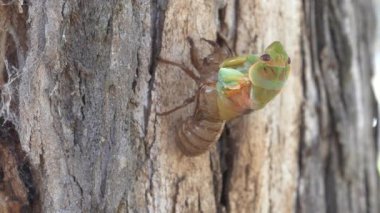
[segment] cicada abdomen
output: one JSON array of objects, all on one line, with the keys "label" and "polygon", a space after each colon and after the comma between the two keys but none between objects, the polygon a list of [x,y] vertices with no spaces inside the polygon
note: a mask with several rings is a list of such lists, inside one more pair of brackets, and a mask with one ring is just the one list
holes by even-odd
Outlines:
[{"label": "cicada abdomen", "polygon": [[197,99],[197,103],[194,114],[193,116],[189,116],[182,124],[178,131],[178,140],[177,142],[179,147],[184,154],[190,156],[195,156],[201,154],[205,152],[209,149],[212,144],[216,143],[220,136],[224,128],[225,121],[220,119],[219,114],[217,103],[217,98],[218,94],[214,84],[203,84],[198,92]]}]

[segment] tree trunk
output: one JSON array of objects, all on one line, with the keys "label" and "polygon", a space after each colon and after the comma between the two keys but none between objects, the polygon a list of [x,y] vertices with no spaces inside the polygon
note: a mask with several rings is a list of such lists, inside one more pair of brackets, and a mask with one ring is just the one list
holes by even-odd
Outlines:
[{"label": "tree trunk", "polygon": [[[372,120],[378,112],[369,86],[372,73],[372,46],[374,35],[374,14],[371,1],[347,0],[296,1],[222,0],[173,1],[161,0],[104,1],[43,0],[39,1],[9,1],[0,6],[0,51],[3,74],[0,78],[2,97],[2,115],[5,120],[1,133],[0,148],[0,210],[12,212],[24,210],[38,212],[297,212],[380,212],[380,192],[379,177],[376,172],[376,128],[372,128]],[[192,37],[204,57],[213,49],[200,39],[217,40],[217,31],[224,35],[232,48],[239,54],[263,51],[264,47],[276,39],[282,42],[291,58],[292,73],[282,93],[264,109],[229,122],[218,144],[205,154],[192,158],[184,156],[176,145],[176,131],[181,122],[193,113],[194,103],[165,117],[157,114],[171,109],[196,93],[196,83],[177,68],[156,61],[158,56],[191,66],[187,36]]]}]

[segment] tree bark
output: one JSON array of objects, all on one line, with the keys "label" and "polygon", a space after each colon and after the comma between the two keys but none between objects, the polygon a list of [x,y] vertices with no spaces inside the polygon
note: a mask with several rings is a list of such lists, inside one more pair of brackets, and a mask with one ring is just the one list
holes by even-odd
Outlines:
[{"label": "tree bark", "polygon": [[[33,212],[328,212],[380,212],[380,192],[379,177],[376,171],[376,128],[372,128],[372,120],[377,113],[370,83],[372,72],[372,45],[374,37],[374,13],[371,0],[273,1],[216,0],[178,1],[157,0],[105,1],[42,0],[38,1],[9,1],[0,6],[1,28],[0,37],[1,69],[2,115],[7,125],[1,128],[0,153],[4,163],[0,164],[0,210],[11,212],[18,208]],[[196,93],[196,84],[178,68],[157,62],[158,56],[191,66],[187,36],[192,37],[204,57],[213,49],[200,38],[217,41],[217,31],[225,36],[230,46],[239,54],[262,52],[265,47],[274,40],[282,41],[291,58],[292,73],[282,93],[264,109],[229,122],[218,144],[205,154],[192,158],[184,156],[176,146],[176,131],[181,122],[193,113],[194,103],[165,117],[157,114],[171,109]],[[4,179],[13,176],[19,176],[9,183]],[[9,169],[12,165],[23,169]]]}]

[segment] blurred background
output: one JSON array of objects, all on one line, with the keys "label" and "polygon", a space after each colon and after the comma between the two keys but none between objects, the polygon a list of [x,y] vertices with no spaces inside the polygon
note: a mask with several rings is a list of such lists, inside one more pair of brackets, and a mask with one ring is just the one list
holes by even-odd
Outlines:
[{"label": "blurred background", "polygon": [[[378,103],[378,117],[373,119],[375,120],[373,121],[374,127],[377,127],[379,131],[380,129],[379,123],[380,113],[380,83],[380,30],[379,26],[380,20],[380,14],[377,12],[380,11],[380,0],[376,0],[375,3],[375,7],[376,7],[375,11],[377,21],[376,22],[377,24],[375,40],[375,47],[374,51],[375,55],[374,60],[374,75],[372,80],[372,84],[376,99]],[[378,152],[378,156],[377,165],[379,174],[380,176],[380,152]],[[378,133],[377,144],[379,148],[380,146],[380,136]]]}]

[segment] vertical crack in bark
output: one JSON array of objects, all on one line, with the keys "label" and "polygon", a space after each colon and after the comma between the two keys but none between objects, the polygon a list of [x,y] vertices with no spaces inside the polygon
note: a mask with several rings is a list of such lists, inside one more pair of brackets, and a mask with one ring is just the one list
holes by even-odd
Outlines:
[{"label": "vertical crack in bark", "polygon": [[0,6],[0,41],[0,87],[1,91],[0,146],[0,208],[0,212],[30,212],[33,210],[38,211],[40,204],[35,181],[30,162],[28,156],[22,149],[17,129],[19,126],[19,102],[18,89],[20,80],[21,72],[25,64],[26,53],[28,50],[28,24],[27,22],[29,14],[27,5],[20,2],[11,1]]},{"label": "vertical crack in bark", "polygon": [[225,129],[220,140],[221,151],[220,155],[221,161],[220,159],[221,164],[222,180],[222,184],[220,204],[227,210],[228,213],[230,211],[229,200],[229,189],[231,177],[233,170],[234,160],[236,152],[236,148],[230,136],[230,128],[226,125]]},{"label": "vertical crack in bark", "polygon": [[[239,11],[240,5],[240,0],[235,0],[234,17],[235,22],[234,24],[233,41],[233,47],[232,47],[235,52],[236,52],[236,48],[238,39],[237,30],[239,27],[240,22],[239,19],[239,15],[240,9]],[[255,35],[256,37],[258,36],[256,35]]]},{"label": "vertical crack in bark", "polygon": [[201,197],[199,191],[198,192],[198,197],[197,195],[198,200],[197,198],[198,204],[198,212],[203,213],[204,211],[202,209],[201,201]]},{"label": "vertical crack in bark", "polygon": [[[349,168],[346,165],[350,159],[346,156],[350,150],[346,150],[352,145],[348,144],[350,140],[349,136],[355,136],[351,131],[355,127],[347,122],[352,121],[349,112],[349,108],[355,108],[348,106],[344,89],[349,88],[342,84],[347,81],[347,79],[353,74],[347,71],[351,69],[351,61],[352,57],[350,44],[348,42],[348,38],[343,28],[342,17],[338,18],[335,14],[341,8],[337,6],[333,7],[333,2],[324,2],[324,5],[320,8],[323,19],[319,24],[320,28],[319,30],[324,36],[318,39],[317,42],[319,47],[318,52],[320,57],[319,61],[322,73],[322,77],[326,83],[327,101],[329,112],[333,119],[332,120],[336,125],[331,124],[333,137],[335,137],[336,149],[338,156],[338,168],[343,176],[347,176],[346,172]],[[352,92],[352,96],[355,96],[356,92]]]},{"label": "vertical crack in bark", "polygon": [[[42,0],[40,12],[42,13],[42,16],[39,23],[38,23],[36,27],[39,28],[38,31],[38,37],[37,35],[38,41],[38,45],[37,43],[38,48],[38,52],[43,56],[45,51],[44,51],[46,47],[46,39],[45,35],[46,31],[45,30],[47,21],[46,8],[46,0]],[[35,68],[38,69],[38,66]],[[41,59],[44,57],[41,57],[40,61]]]},{"label": "vertical crack in bark", "polygon": [[[270,141],[269,143],[268,151],[269,155],[269,172],[268,189],[268,194],[271,195],[272,191],[272,177],[274,176],[273,169],[273,157],[272,144]],[[269,208],[269,212],[274,212],[273,209],[273,205],[272,196],[268,196]]]},{"label": "vertical crack in bark", "polygon": [[157,1],[151,1],[152,9],[152,22],[151,20],[152,26],[151,32],[152,34],[152,50],[151,52],[149,72],[151,77],[148,83],[149,86],[148,91],[148,101],[147,108],[145,111],[145,135],[147,135],[149,120],[151,114],[152,102],[152,93],[154,88],[155,76],[155,71],[157,64],[157,60],[155,59],[159,56],[161,49],[161,42],[164,25],[165,17],[165,13],[167,5],[167,0],[161,0]]},{"label": "vertical crack in bark", "polygon": [[71,174],[69,174],[72,178],[72,179],[80,191],[80,196],[79,203],[80,203],[79,205],[81,209],[83,206],[83,189],[79,182],[75,176]]},{"label": "vertical crack in bark", "polygon": [[[226,39],[227,44],[228,42],[228,47],[232,49],[235,54],[236,50],[237,36],[238,20],[239,4],[239,0],[233,0],[231,5],[225,4],[227,5],[221,5],[218,9],[218,17],[217,17],[219,24],[218,35],[217,40],[219,44],[223,45],[224,43],[223,39]],[[228,8],[232,8],[232,14],[227,14],[227,12]],[[230,24],[227,23],[227,20],[232,20]],[[220,35],[224,36],[224,38],[220,37]]]},{"label": "vertical crack in bark", "polygon": [[[1,39],[0,48],[0,76],[1,102],[1,116],[6,120],[11,121],[18,129],[19,125],[19,112],[18,87],[23,68],[25,64],[26,53],[28,50],[28,37],[27,32],[28,28],[27,21],[29,15],[28,11],[28,7],[18,5],[14,1],[12,5],[0,6],[0,41]],[[18,7],[24,8],[21,14]]]},{"label": "vertical crack in bark", "polygon": [[368,178],[368,174],[367,170],[364,174],[364,179],[365,183],[364,181],[365,187],[365,196],[367,199],[366,198],[366,203],[367,211],[365,212],[370,213],[371,211],[371,204],[370,199],[369,199],[371,195],[370,194],[370,190],[369,188],[370,186]]},{"label": "vertical crack in bark", "polygon": [[[302,59],[301,64],[301,70],[310,71],[307,73],[302,73],[302,84],[306,91],[304,92],[305,100],[302,104],[302,110],[300,138],[301,139],[298,152],[298,161],[299,171],[297,197],[297,212],[307,212],[319,209],[324,209],[324,206],[320,206],[319,202],[308,200],[313,197],[314,187],[307,182],[310,181],[318,181],[318,177],[313,174],[310,165],[314,164],[313,160],[324,160],[317,156],[312,155],[321,155],[320,150],[321,144],[329,133],[323,131],[330,128],[325,127],[326,121],[324,120],[326,111],[323,105],[326,103],[325,96],[326,92],[324,86],[325,84],[321,75],[318,62],[319,54],[319,46],[318,39],[322,39],[323,33],[321,33],[322,28],[318,24],[316,17],[321,15],[322,8],[314,1],[309,2],[304,0],[302,3],[302,8],[304,16],[304,20],[302,24],[302,34],[300,41]],[[306,119],[315,119],[319,129],[310,129],[315,125]],[[325,183],[324,187],[326,187],[326,175],[330,173],[326,167],[323,174]],[[315,176],[315,180],[308,180],[309,175]],[[312,137],[307,139],[306,132],[310,133]],[[327,166],[330,164],[322,161]],[[325,198],[326,194],[322,194]],[[317,33],[322,34],[317,36]]]},{"label": "vertical crack in bark", "polygon": [[[159,56],[161,49],[161,42],[165,19],[165,14],[168,1],[166,0],[159,0],[157,1],[151,1],[151,43],[151,52],[149,70],[150,78],[148,84],[148,88],[147,105],[144,111],[144,135],[147,136],[148,132],[149,125],[153,126],[153,140],[151,144],[147,141],[145,141],[145,150],[146,158],[145,162],[147,165],[149,185],[145,192],[146,211],[149,212],[149,203],[151,199],[154,199],[153,192],[153,178],[155,171],[154,165],[152,160],[150,151],[156,138],[156,116],[150,124],[149,120],[152,113],[152,103],[153,105],[152,95],[154,87],[155,79],[155,71],[157,64],[157,60],[155,59]],[[151,202],[154,203],[154,201]]]},{"label": "vertical crack in bark", "polygon": [[[152,199],[152,203],[154,203],[154,196],[152,196],[154,187],[153,186],[154,180],[153,180],[155,172],[154,163],[154,162],[151,157],[151,149],[153,145],[153,143],[150,145],[146,145],[145,148],[146,160],[144,161],[144,165],[146,164],[148,168],[147,170],[148,174],[149,185],[148,190],[147,188],[145,192],[146,210],[147,212],[151,212],[149,210],[149,202],[150,198]],[[156,139],[156,127],[155,123],[156,121],[156,117],[153,122],[153,139],[151,140],[155,141]]]},{"label": "vertical crack in bark", "polygon": [[[132,88],[133,92],[136,93],[136,89],[138,78],[139,80],[140,71],[139,67],[141,66],[140,52],[141,45],[138,45],[137,52],[137,63],[135,71],[135,76],[133,77]],[[138,43],[140,43],[139,41]]]},{"label": "vertical crack in bark", "polygon": [[337,212],[336,197],[337,196],[335,188],[336,186],[336,181],[334,177],[333,178],[334,174],[332,166],[333,161],[332,158],[333,158],[331,150],[330,151],[328,155],[328,158],[326,159],[324,171],[324,186],[325,192],[324,197],[326,208],[326,212]]},{"label": "vertical crack in bark", "polygon": [[[73,60],[74,67],[78,72],[78,76],[77,74],[78,80],[78,96],[79,96],[82,103],[81,102],[80,109],[79,108],[80,115],[79,120],[82,121],[83,121],[86,119],[85,115],[86,97],[85,89],[86,85],[86,79],[90,78],[92,75],[93,71],[92,71],[84,66],[81,62],[77,60]],[[75,140],[73,144],[77,144]]]},{"label": "vertical crack in bark", "polygon": [[[325,32],[325,41],[319,41],[321,46],[326,46],[319,50],[321,57],[320,63],[324,81],[330,85],[326,87],[329,113],[333,118],[335,125],[331,124],[333,130],[331,137],[335,143],[328,147],[336,151],[329,154],[336,154],[338,158],[332,158],[337,164],[331,163],[336,167],[330,167],[330,178],[335,177],[332,171],[338,169],[342,178],[345,182],[344,184],[348,191],[347,198],[347,205],[350,210],[355,210],[352,205],[360,206],[360,202],[355,204],[352,195],[357,190],[352,188],[358,184],[352,184],[352,179],[357,179],[357,181],[362,181],[353,174],[352,168],[359,166],[354,157],[349,157],[350,154],[357,153],[355,146],[355,138],[359,135],[352,131],[358,128],[353,124],[358,122],[357,118],[351,114],[352,110],[358,110],[355,101],[362,91],[352,82],[354,78],[352,64],[352,55],[351,50],[356,47],[350,45],[347,33],[344,29],[344,16],[342,9],[336,1],[326,2],[322,12],[327,20],[321,23],[323,28],[321,30]],[[337,198],[329,196],[339,190],[335,179],[334,181],[335,186],[330,187],[326,187],[326,199],[330,202]],[[336,199],[332,210],[338,210],[339,206],[344,205],[338,203]],[[350,88],[355,89],[349,94],[344,91]],[[337,74],[330,71],[337,71]],[[363,79],[355,79],[360,81]],[[369,198],[364,197],[365,200]]]},{"label": "vertical crack in bark", "polygon": [[[185,176],[181,176],[183,177],[179,177],[175,184],[175,190],[172,200],[173,200],[172,213],[176,213],[177,211],[176,206],[177,206],[179,193],[180,188],[180,184],[185,180]],[[199,196],[199,193],[198,194]]]},{"label": "vertical crack in bark", "polygon": [[[149,187],[145,192],[145,198],[146,206],[145,204],[146,212],[150,212],[149,209],[149,202],[150,198],[155,198],[152,196],[153,192],[153,182],[154,172],[153,163],[150,159],[148,162],[148,173]],[[152,203],[154,203],[153,201]]]},{"label": "vertical crack in bark", "polygon": [[220,159],[220,154],[219,150],[215,150],[217,151],[211,151],[209,157],[210,155],[210,169],[212,172],[212,178],[214,197],[215,203],[217,208],[217,212],[221,212],[222,205],[221,207],[220,203],[222,190],[222,182],[221,169],[220,171],[221,166]]},{"label": "vertical crack in bark", "polygon": [[[230,137],[230,129],[227,124],[218,142],[220,153],[220,161],[220,167],[219,171],[222,176],[221,181],[214,182],[218,179],[214,176],[218,174],[213,174],[214,188],[214,194],[218,213],[219,212],[224,212],[225,210],[229,211],[229,189],[230,181],[232,173],[236,149],[235,145]],[[233,52],[236,52],[238,22],[239,4],[240,0],[234,0],[233,5],[227,5],[219,9],[218,14],[218,19],[220,26],[219,33],[223,34],[227,33],[227,37],[228,41],[232,41],[232,45],[228,46],[232,48]],[[232,17],[226,17],[226,11],[227,7],[232,7],[233,12]],[[232,26],[227,25],[225,21],[226,18],[232,18],[233,22]],[[222,40],[218,40],[218,43],[223,44]]]},{"label": "vertical crack in bark", "polygon": [[338,4],[335,0],[328,3],[328,14],[329,18],[328,23],[328,28],[330,36],[332,47],[336,57],[336,62],[335,60],[329,65],[332,69],[337,68],[338,73],[340,81],[338,82],[341,89],[340,92],[341,102],[345,113],[349,107],[349,100],[346,100],[346,97],[344,93],[344,89],[348,87],[345,85],[346,79],[350,77],[352,78],[351,73],[347,72],[352,65],[352,49],[349,44],[348,37],[344,34],[345,30],[343,28],[342,24],[344,17],[343,13]]},{"label": "vertical crack in bark", "polygon": [[[299,173],[297,181],[297,188],[296,207],[295,212],[299,213],[303,212],[302,209],[301,193],[302,181],[304,173],[303,158],[303,152],[305,148],[305,146],[304,142],[306,139],[305,135],[306,127],[306,114],[305,116],[306,110],[305,101],[303,101],[301,105],[300,129],[305,131],[300,131],[300,137],[298,138],[301,140],[297,143],[299,144],[298,149],[298,169]],[[301,70],[306,70],[306,62],[305,57],[307,57],[305,51],[306,46],[308,46],[307,43],[306,39],[301,35],[306,33],[306,18],[304,18],[301,27],[300,45],[301,55]],[[306,76],[304,72],[301,72],[301,74],[302,88],[306,88],[307,90],[307,83]],[[305,16],[310,15],[306,13],[306,5],[305,0],[303,0],[302,3],[302,7],[303,15]],[[306,98],[306,92],[304,92],[304,98]]]},{"label": "vertical crack in bark", "polygon": [[[137,37],[138,41],[136,42],[137,46],[137,62],[134,76],[133,77],[132,85],[132,89],[134,93],[138,92],[137,90],[136,92],[137,83],[138,85],[138,80],[140,76],[140,66],[142,65],[140,53],[141,49],[141,37]],[[132,1],[132,14],[133,12],[134,16],[139,17],[140,14],[138,13],[141,11],[136,10],[136,7],[139,7],[137,6],[135,1]],[[153,39],[152,42],[154,42]]]},{"label": "vertical crack in bark", "polygon": [[228,29],[229,31],[228,25],[225,21],[226,15],[227,5],[222,6],[224,7],[218,8],[218,13],[219,29],[219,33],[226,35],[226,38],[229,39],[229,34]]},{"label": "vertical crack in bark", "polygon": [[[107,205],[107,201],[103,201],[108,198],[105,197],[107,190],[110,173],[109,166],[112,159],[112,147],[115,143],[114,137],[115,125],[115,104],[111,104],[115,101],[111,99],[115,98],[111,95],[110,97],[106,97],[105,107],[107,107],[107,112],[109,117],[106,122],[107,122],[109,126],[109,130],[107,131],[108,135],[107,137],[108,143],[104,144],[103,152],[104,156],[102,168],[101,180],[100,185],[100,196],[102,199],[104,204]],[[112,41],[113,27],[113,23],[114,9],[112,9],[109,18],[107,22],[107,29],[105,37],[109,39],[110,44]],[[108,82],[109,77],[109,73],[107,73],[105,78]],[[108,91],[114,85],[108,85]],[[106,210],[106,205],[102,207]],[[111,52],[111,48],[107,51]]]},{"label": "vertical crack in bark", "polygon": [[34,209],[35,210],[39,209],[39,198],[37,194],[37,188],[35,187],[28,157],[21,147],[17,131],[16,131],[14,126],[9,122],[2,124],[0,131],[0,172],[1,170],[0,179],[0,200],[4,201],[0,203],[0,212],[30,212]]}]

